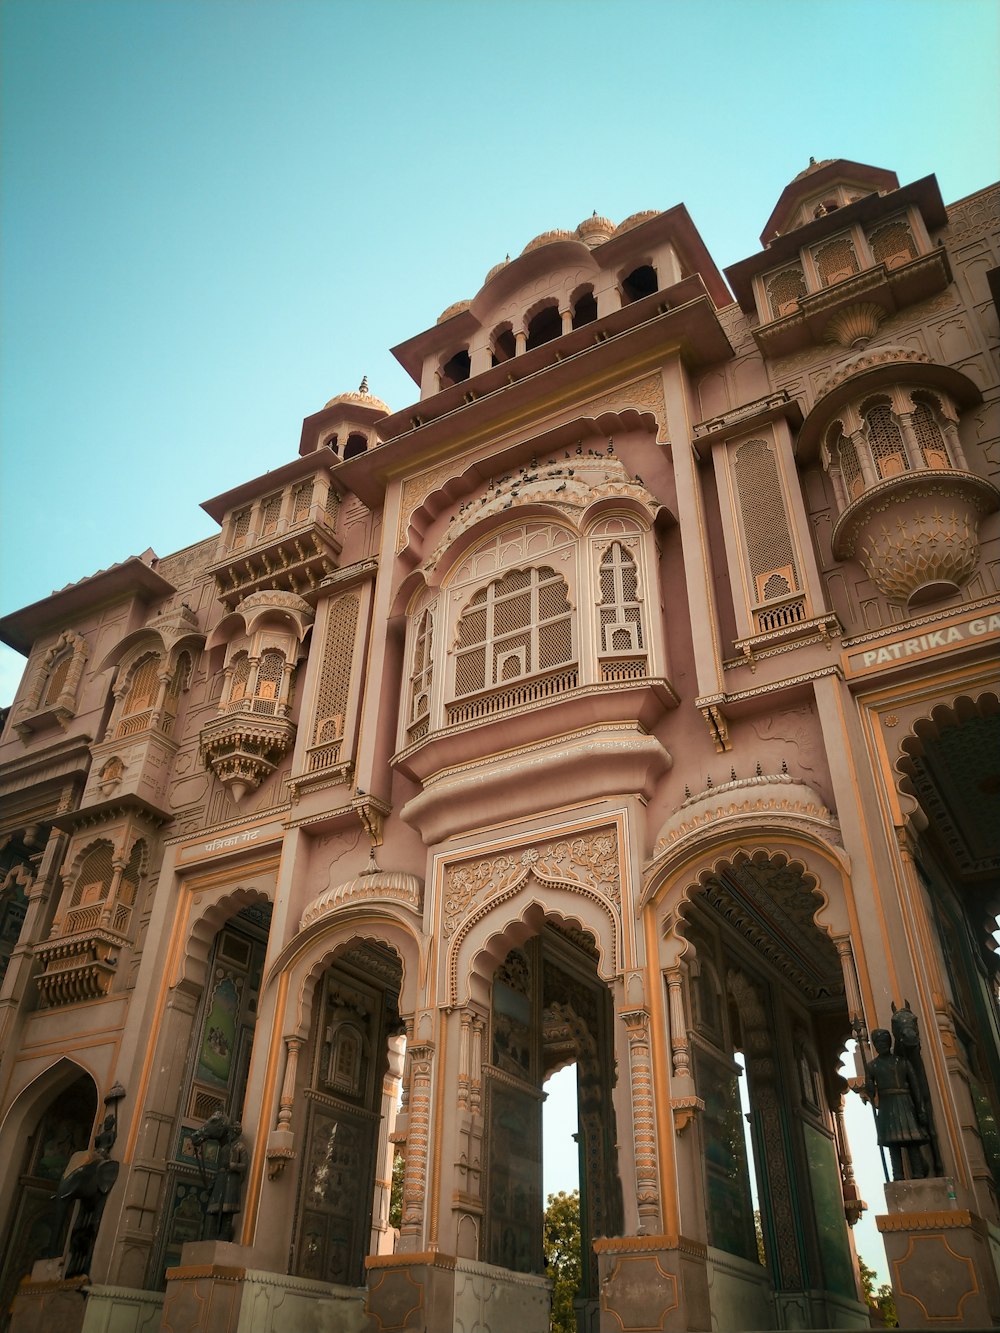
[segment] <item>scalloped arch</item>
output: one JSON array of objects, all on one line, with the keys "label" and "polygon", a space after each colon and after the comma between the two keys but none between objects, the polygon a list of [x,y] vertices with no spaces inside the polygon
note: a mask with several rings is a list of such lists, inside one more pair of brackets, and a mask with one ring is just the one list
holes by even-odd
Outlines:
[{"label": "scalloped arch", "polygon": [[188,935],[180,962],[177,984],[200,988],[204,984],[213,941],[219,930],[233,917],[246,907],[263,902],[272,903],[272,897],[257,886],[240,886],[209,902],[190,918]]},{"label": "scalloped arch", "polygon": [[531,874],[484,904],[466,919],[449,944],[445,961],[447,1003],[452,1004],[466,1003],[477,992],[480,998],[496,966],[512,948],[539,932],[547,919],[556,919],[575,925],[594,938],[599,955],[598,974],[609,983],[621,973],[621,923],[614,906],[601,894],[587,886],[576,883],[566,887],[547,881],[543,886]]}]

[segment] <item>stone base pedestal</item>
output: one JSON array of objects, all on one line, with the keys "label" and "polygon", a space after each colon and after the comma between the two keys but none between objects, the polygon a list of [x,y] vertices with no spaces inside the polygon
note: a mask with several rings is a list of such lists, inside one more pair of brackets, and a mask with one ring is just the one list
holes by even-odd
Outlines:
[{"label": "stone base pedestal", "polygon": [[73,1333],[82,1333],[87,1303],[85,1288],[89,1286],[89,1278],[85,1275],[70,1279],[44,1276],[37,1271],[53,1261],[41,1261],[33,1268],[32,1277],[21,1282],[11,1308],[9,1333]]},{"label": "stone base pedestal", "polygon": [[368,1333],[371,1326],[364,1312],[364,1291],[275,1273],[254,1267],[255,1250],[228,1242],[210,1241],[184,1244],[179,1265],[166,1271],[167,1287],[161,1327],[162,1333],[299,1333],[308,1328],[325,1333]]},{"label": "stone base pedestal", "polygon": [[1000,1325],[1000,1285],[996,1261],[1000,1253],[1000,1235],[970,1208],[971,1199],[958,1198],[946,1179],[932,1178],[888,1183],[885,1188],[888,1213],[875,1218],[885,1245],[900,1326],[904,1328],[986,1328]]},{"label": "stone base pedestal", "polygon": [[601,1333],[664,1333],[668,1330],[708,1330],[712,1328],[708,1289],[707,1250],[704,1245],[683,1237],[644,1236],[596,1239],[593,1246],[598,1257],[601,1290]]},{"label": "stone base pedestal", "polygon": [[547,1333],[549,1325],[551,1282],[542,1276],[516,1273],[496,1266],[434,1252],[400,1253],[368,1258],[368,1309],[373,1333],[452,1333],[458,1328],[479,1330],[485,1333]]}]

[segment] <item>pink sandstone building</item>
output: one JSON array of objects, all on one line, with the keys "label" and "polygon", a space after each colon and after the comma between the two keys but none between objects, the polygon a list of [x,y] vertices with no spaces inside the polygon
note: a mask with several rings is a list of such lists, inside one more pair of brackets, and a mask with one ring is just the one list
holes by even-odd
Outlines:
[{"label": "pink sandstone building", "polygon": [[[580,1331],[867,1327],[850,1227],[862,1209],[843,1130],[841,1052],[910,1007],[918,1025],[926,1102],[924,1164],[874,1198],[903,1325],[982,1328],[1000,1321],[1000,1054],[993,926],[998,908],[1000,555],[999,189],[945,206],[933,175],[901,187],[894,172],[836,159],[811,164],[782,191],[752,255],[720,274],[683,206],[543,233],[394,353],[420,389],[417,402],[394,413],[362,384],[304,419],[297,454],[204,503],[220,533],[172,556],[136,555],[0,620],[0,636],[29,659],[0,743],[0,1316],[10,1328],[121,1333],[284,1333],[315,1328],[397,1333],[544,1333],[550,1316],[541,1240],[541,1085],[556,1068],[577,1066],[583,1245]],[[389,1224],[393,1153],[403,1160],[399,1226]],[[201,1139],[199,1126],[240,1121],[243,1139]],[[750,1151],[743,1144],[740,1080],[750,1100]],[[60,1180],[97,1182],[60,1205]]]}]

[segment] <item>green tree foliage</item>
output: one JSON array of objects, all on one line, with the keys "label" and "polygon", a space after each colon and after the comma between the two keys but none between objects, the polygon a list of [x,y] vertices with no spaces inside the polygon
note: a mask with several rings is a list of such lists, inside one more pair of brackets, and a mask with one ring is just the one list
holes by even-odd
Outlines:
[{"label": "green tree foliage", "polygon": [[544,1216],[543,1247],[548,1276],[553,1283],[550,1333],[576,1333],[576,1323],[573,1307],[573,1301],[581,1280],[580,1198],[578,1189],[568,1193],[549,1194]]},{"label": "green tree foliage", "polygon": [[398,1229],[401,1225],[402,1213],[403,1185],[405,1166],[405,1158],[402,1152],[397,1151],[393,1158],[391,1181],[390,1204],[388,1220],[390,1225]]},{"label": "green tree foliage", "polygon": [[859,1266],[864,1297],[868,1304],[884,1326],[892,1328],[898,1327],[898,1320],[892,1290],[889,1283],[883,1283],[875,1287],[876,1272],[866,1264],[859,1254]]}]

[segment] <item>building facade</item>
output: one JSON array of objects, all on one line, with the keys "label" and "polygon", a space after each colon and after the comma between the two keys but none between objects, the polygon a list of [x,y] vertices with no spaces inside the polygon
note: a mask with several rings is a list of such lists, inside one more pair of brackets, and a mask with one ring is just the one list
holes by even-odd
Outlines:
[{"label": "building facade", "polygon": [[[837,159],[811,164],[781,193],[754,254],[720,274],[683,206],[542,234],[395,353],[420,389],[415,405],[393,413],[362,385],[305,419],[297,457],[206,502],[220,535],[162,559],[146,551],[4,618],[0,633],[29,660],[1,740],[0,1281],[12,1328],[368,1330],[547,1329],[540,1135],[544,1079],[563,1065],[577,1065],[583,1247],[580,1330],[866,1327],[850,1228],[861,1208],[843,1128],[842,1050],[905,1011],[916,1017],[933,1139],[923,1150],[929,1175],[888,1184],[879,1212],[902,1323],[960,1327],[999,1321],[1000,1075],[994,924],[1000,901],[997,651],[1000,635],[999,189],[945,207],[934,176],[901,187],[893,172]],[[195,1133],[215,1115],[243,1125],[239,1152]],[[89,1163],[96,1185],[59,1202],[68,1170]],[[398,1225],[389,1224],[393,1154],[403,1159]],[[741,1079],[750,1101],[750,1148],[742,1136]]]}]

